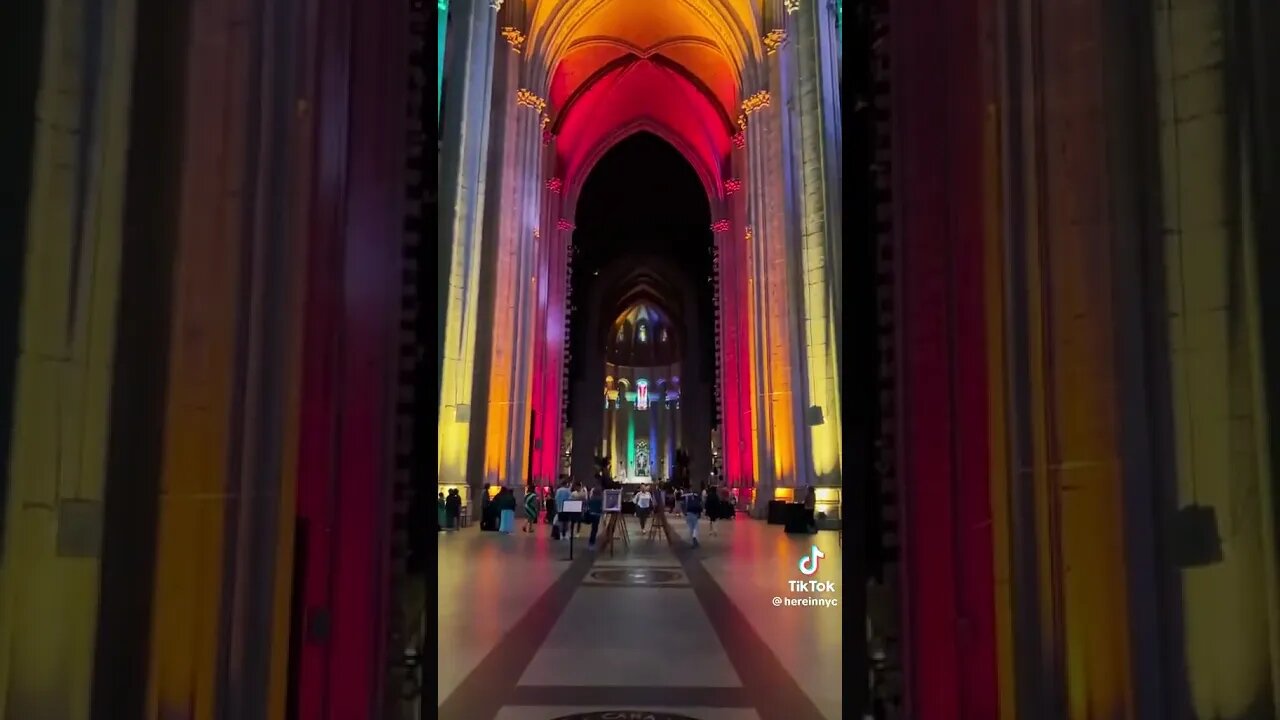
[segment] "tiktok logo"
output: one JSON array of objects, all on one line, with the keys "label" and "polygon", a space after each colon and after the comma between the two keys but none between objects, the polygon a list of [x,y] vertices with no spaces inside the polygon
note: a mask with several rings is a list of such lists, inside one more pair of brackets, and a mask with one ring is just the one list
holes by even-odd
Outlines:
[{"label": "tiktok logo", "polygon": [[806,576],[815,574],[818,571],[819,561],[826,556],[816,545],[813,545],[810,554],[802,557],[799,562],[799,571]]}]

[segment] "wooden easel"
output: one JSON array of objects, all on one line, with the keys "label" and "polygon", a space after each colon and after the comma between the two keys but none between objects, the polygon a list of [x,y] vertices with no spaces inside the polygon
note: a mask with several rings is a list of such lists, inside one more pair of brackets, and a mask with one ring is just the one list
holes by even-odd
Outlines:
[{"label": "wooden easel", "polygon": [[667,541],[669,546],[671,543],[670,534],[664,531],[667,527],[667,517],[665,513],[665,502],[660,502],[655,504],[655,510],[650,520],[649,526],[645,532],[645,539],[655,539],[660,531]]},{"label": "wooden easel", "polygon": [[604,545],[608,547],[610,552],[610,557],[613,557],[614,550],[615,538],[620,535],[625,545],[629,548],[629,537],[626,524],[622,517],[621,512],[615,511],[607,512],[607,518],[605,522],[605,536]]}]

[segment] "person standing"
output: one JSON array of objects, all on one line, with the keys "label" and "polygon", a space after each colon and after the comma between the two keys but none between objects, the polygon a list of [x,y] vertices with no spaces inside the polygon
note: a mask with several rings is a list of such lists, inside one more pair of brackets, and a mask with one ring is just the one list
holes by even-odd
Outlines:
[{"label": "person standing", "polygon": [[497,531],[497,513],[491,494],[491,485],[488,483],[484,483],[482,489],[480,513],[480,527],[481,531]]},{"label": "person standing", "polygon": [[524,511],[526,518],[526,523],[521,532],[531,533],[535,531],[539,514],[539,501],[535,486],[532,482],[527,484],[524,497]]},{"label": "person standing", "polygon": [[554,539],[566,539],[569,529],[568,522],[563,513],[564,502],[570,499],[571,492],[568,481],[564,481],[556,491],[555,496],[555,506],[557,523],[553,532]]},{"label": "person standing", "polygon": [[[584,486],[580,483],[574,483],[568,500],[582,502],[584,507],[587,498]],[[577,537],[583,523],[583,518],[582,511],[579,511],[573,521],[571,530],[574,537]]]},{"label": "person standing", "polygon": [[437,512],[437,528],[439,532],[444,531],[448,523],[447,514],[447,504],[444,492],[438,493]]},{"label": "person standing", "polygon": [[593,488],[590,493],[586,506],[587,510],[587,520],[590,524],[590,531],[588,549],[593,550],[595,549],[600,521],[603,513],[603,504],[602,493],[599,488]]},{"label": "person standing", "polygon": [[498,531],[503,534],[510,534],[514,531],[516,502],[513,489],[504,486],[499,492],[495,500],[496,511],[499,517]]},{"label": "person standing", "polygon": [[633,498],[641,532],[645,530],[647,520],[652,510],[653,498],[646,485],[642,485],[640,489]]},{"label": "person standing", "polygon": [[452,488],[448,492],[446,499],[447,528],[451,530],[458,530],[459,522],[461,503],[461,499],[456,488]]},{"label": "person standing", "polygon": [[693,548],[698,548],[700,544],[698,537],[698,522],[703,509],[702,502],[700,494],[693,492],[688,492],[683,495],[684,503],[684,514],[687,525],[689,529]]},{"label": "person standing", "polygon": [[806,524],[806,528],[811,532],[816,532],[816,520],[815,516],[816,504],[816,489],[811,485],[809,485],[804,500],[804,508]]}]

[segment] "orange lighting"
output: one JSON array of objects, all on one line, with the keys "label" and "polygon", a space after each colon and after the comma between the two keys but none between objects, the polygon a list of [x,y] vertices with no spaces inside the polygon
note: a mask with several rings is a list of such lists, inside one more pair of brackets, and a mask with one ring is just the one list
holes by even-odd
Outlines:
[{"label": "orange lighting", "polygon": [[773,499],[777,501],[791,502],[794,501],[795,492],[794,488],[784,487],[774,488]]}]

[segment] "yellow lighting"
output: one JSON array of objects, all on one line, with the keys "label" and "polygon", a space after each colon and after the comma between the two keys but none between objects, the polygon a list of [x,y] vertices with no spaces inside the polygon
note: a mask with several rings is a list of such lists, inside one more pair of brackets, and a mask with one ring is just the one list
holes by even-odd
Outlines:
[{"label": "yellow lighting", "polygon": [[740,114],[737,118],[737,122],[740,128],[745,131],[747,124],[747,119],[745,115]]},{"label": "yellow lighting", "polygon": [[779,487],[774,489],[773,495],[773,499],[777,501],[790,502],[794,502],[795,492],[794,488],[786,487]]},{"label": "yellow lighting", "polygon": [[494,484],[496,485],[491,485],[488,489],[488,495],[490,499],[494,498],[502,488],[502,486]]},{"label": "yellow lighting", "polygon": [[771,99],[770,93],[766,90],[762,90],[755,93],[743,101],[742,108],[745,115],[749,116],[770,105]]},{"label": "yellow lighting", "polygon": [[832,487],[822,487],[820,488],[815,488],[815,498],[817,503],[840,503],[840,489]]},{"label": "yellow lighting", "polygon": [[541,125],[544,129],[551,121],[550,116],[544,114],[541,119]]},{"label": "yellow lighting", "polygon": [[520,53],[523,44],[526,38],[524,34],[517,28],[511,26],[507,26],[501,29],[501,35],[508,43],[516,53]]},{"label": "yellow lighting", "polygon": [[525,88],[522,88],[517,91],[517,105],[533,108],[537,113],[542,113],[546,105],[546,101],[531,91]]},{"label": "yellow lighting", "polygon": [[762,40],[767,50],[767,55],[772,55],[776,53],[785,42],[787,35],[785,30],[781,29],[774,29],[765,35]]}]

